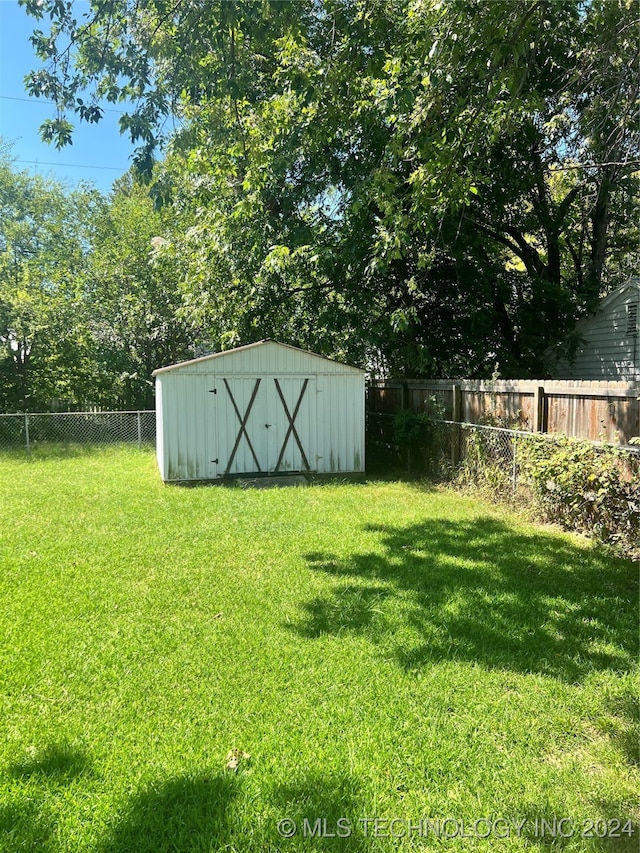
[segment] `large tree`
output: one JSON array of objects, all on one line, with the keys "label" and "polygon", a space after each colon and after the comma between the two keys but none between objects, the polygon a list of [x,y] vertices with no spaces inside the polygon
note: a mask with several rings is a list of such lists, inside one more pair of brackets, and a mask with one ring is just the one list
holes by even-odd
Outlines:
[{"label": "large tree", "polygon": [[[84,22],[76,21],[69,0],[27,0],[29,12],[52,19],[51,31],[34,34],[34,43],[46,66],[31,76],[30,91],[55,99],[60,113],[44,127],[44,134],[63,145],[71,131],[67,116],[74,111],[87,120],[99,119],[98,99],[136,99],[137,108],[123,118],[123,129],[142,142],[137,165],[150,177],[153,151],[168,113],[180,119],[165,166],[156,172],[152,190],[158,202],[171,202],[183,227],[166,248],[165,259],[181,267],[186,308],[218,346],[271,334],[398,373],[490,373],[498,360],[504,373],[539,373],[545,346],[562,336],[637,259],[627,248],[637,242],[637,180],[638,8],[629,0],[486,2],[463,0],[308,0],[299,3],[149,0],[93,0]],[[93,86],[93,103],[84,93]]]},{"label": "large tree", "polygon": [[157,212],[147,191],[131,173],[116,182],[100,217],[96,219],[94,237],[83,288],[83,297],[95,350],[96,376],[95,397],[104,406],[135,408],[152,408],[154,395],[152,373],[158,367],[193,356],[199,333],[190,319],[184,317],[176,264],[168,264],[162,250],[174,224],[169,211]]},{"label": "large tree", "polygon": [[92,218],[100,203],[100,195],[87,186],[68,193],[58,182],[16,170],[6,151],[0,162],[0,408],[12,410],[38,410],[57,398],[81,400],[91,394],[93,385],[93,351],[81,286],[91,239]]}]

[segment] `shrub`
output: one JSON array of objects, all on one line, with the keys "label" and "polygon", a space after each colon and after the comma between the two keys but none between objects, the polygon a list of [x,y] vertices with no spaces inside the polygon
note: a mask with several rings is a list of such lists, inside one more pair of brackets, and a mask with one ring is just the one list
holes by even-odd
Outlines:
[{"label": "shrub", "polygon": [[588,532],[603,542],[633,551],[640,547],[640,479],[633,475],[634,458],[621,448],[608,445],[596,446],[587,442],[562,437],[550,442],[549,438],[527,441],[520,455],[520,469],[531,490],[536,509],[545,519],[557,522],[568,528]]},{"label": "shrub", "polygon": [[422,473],[434,470],[439,452],[443,433],[442,424],[439,420],[442,416],[442,408],[437,398],[431,397],[427,402],[427,410],[423,412],[417,412],[403,408],[396,413],[393,424],[394,432],[394,440],[402,455],[406,454],[408,470],[412,473]]}]

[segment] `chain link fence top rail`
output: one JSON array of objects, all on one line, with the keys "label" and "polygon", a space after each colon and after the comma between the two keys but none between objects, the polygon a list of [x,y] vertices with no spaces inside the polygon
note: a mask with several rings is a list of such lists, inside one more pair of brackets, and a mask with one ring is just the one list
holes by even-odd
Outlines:
[{"label": "chain link fence top rail", "polygon": [[47,443],[76,444],[117,444],[121,443],[142,445],[155,442],[156,432],[156,420],[155,411],[140,411],[50,413],[0,414],[0,449],[13,450],[23,448],[28,452],[35,445]]}]

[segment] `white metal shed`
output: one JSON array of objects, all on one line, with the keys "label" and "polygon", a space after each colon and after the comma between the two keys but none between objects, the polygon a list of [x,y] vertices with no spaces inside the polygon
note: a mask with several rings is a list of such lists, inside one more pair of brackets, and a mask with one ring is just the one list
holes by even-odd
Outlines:
[{"label": "white metal shed", "polygon": [[365,371],[288,345],[267,340],[158,369],[153,374],[156,380],[156,439],[158,464],[163,481],[212,480],[230,476],[290,474],[294,472],[349,473],[364,471],[365,424]]}]

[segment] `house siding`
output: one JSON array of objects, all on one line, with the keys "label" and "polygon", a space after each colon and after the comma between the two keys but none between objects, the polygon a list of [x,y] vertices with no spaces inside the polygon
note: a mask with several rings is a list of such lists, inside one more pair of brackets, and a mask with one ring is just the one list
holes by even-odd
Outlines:
[{"label": "house siding", "polygon": [[628,306],[636,306],[637,312],[640,301],[640,280],[630,282],[621,288],[619,293],[613,294],[603,302],[595,315],[582,321],[575,329],[584,342],[577,350],[574,361],[561,360],[554,372],[555,377],[559,379],[628,380],[640,380],[640,336],[636,325],[635,334],[628,332]]}]

